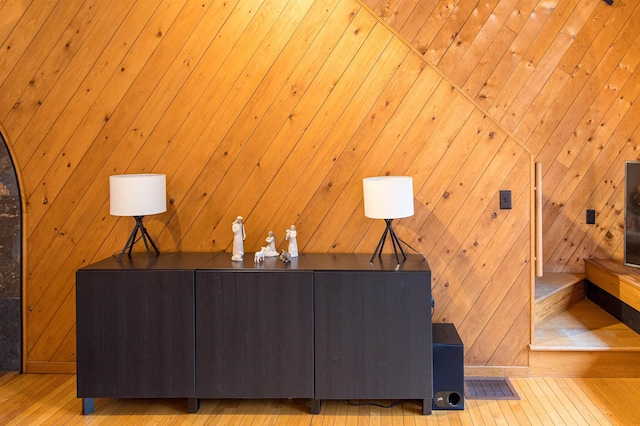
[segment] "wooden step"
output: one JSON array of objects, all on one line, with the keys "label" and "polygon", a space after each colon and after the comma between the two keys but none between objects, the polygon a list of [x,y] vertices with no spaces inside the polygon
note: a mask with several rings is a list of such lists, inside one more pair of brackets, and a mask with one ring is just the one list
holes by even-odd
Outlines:
[{"label": "wooden step", "polygon": [[584,299],[565,311],[536,325],[529,358],[530,374],[534,376],[597,377],[640,377],[640,335],[622,323],[589,300]]},{"label": "wooden step", "polygon": [[546,272],[543,277],[537,277],[535,284],[535,313],[534,324],[538,324],[544,320],[565,311],[577,303],[585,298],[584,283],[585,274],[571,273],[554,273]]}]

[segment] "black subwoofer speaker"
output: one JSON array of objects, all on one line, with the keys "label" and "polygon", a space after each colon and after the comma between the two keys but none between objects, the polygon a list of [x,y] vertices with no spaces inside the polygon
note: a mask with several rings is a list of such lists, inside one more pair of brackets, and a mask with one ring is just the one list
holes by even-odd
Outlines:
[{"label": "black subwoofer speaker", "polygon": [[432,328],[433,350],[433,390],[434,394],[432,404],[432,410],[460,410],[464,409],[464,366],[463,362],[464,352],[463,344],[454,325],[450,323],[433,323]]}]

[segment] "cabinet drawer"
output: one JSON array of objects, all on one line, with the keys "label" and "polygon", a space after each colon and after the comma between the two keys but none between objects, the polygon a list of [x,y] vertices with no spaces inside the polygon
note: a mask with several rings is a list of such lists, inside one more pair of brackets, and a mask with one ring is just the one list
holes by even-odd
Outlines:
[{"label": "cabinet drawer", "polygon": [[195,339],[194,328],[194,271],[85,271],[77,271],[77,357],[78,397],[195,397],[194,364]]},{"label": "cabinet drawer", "polygon": [[431,399],[431,358],[430,273],[365,271],[359,272],[327,272],[322,271],[314,273],[315,324],[315,365],[316,399]]},{"label": "cabinet drawer", "polygon": [[198,398],[313,398],[313,301],[311,272],[283,271],[242,272],[198,271],[196,275],[196,381]]}]

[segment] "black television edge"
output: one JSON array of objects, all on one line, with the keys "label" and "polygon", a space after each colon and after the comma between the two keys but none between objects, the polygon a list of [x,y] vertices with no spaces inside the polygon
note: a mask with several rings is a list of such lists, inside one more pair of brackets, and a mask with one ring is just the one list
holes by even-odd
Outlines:
[{"label": "black television edge", "polygon": [[624,243],[624,264],[628,266],[640,267],[640,161],[627,161],[625,165],[625,198],[624,202],[625,212]]}]

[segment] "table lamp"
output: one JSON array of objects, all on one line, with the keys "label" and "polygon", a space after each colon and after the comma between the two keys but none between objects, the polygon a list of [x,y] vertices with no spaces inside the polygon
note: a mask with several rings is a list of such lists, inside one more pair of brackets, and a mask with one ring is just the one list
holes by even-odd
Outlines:
[{"label": "table lamp", "polygon": [[137,235],[138,231],[145,244],[147,254],[151,259],[150,243],[159,256],[159,251],[143,224],[143,218],[147,215],[162,213],[166,211],[166,174],[124,174],[110,176],[110,214],[116,216],[130,216],[134,217],[136,224],[117,261],[121,262],[126,250],[130,256],[134,244],[138,241]]},{"label": "table lamp", "polygon": [[398,248],[403,255],[403,261],[406,260],[406,255],[401,243],[409,247],[407,243],[398,238],[392,227],[392,220],[400,218],[409,217],[414,214],[414,202],[412,178],[404,176],[381,176],[377,177],[363,178],[364,202],[364,208],[365,216],[375,219],[384,219],[386,224],[385,229],[373,255],[370,261],[372,264],[376,254],[381,255],[387,236],[389,236],[391,241],[398,264],[400,264],[398,253]]}]

